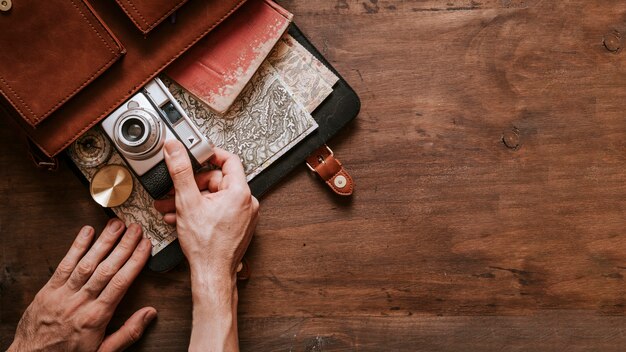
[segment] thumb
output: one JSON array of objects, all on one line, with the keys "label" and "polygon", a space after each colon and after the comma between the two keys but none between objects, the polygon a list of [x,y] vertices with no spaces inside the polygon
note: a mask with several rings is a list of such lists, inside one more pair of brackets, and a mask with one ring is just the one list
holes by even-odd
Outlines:
[{"label": "thumb", "polygon": [[98,351],[101,352],[113,352],[122,351],[140,339],[146,328],[157,315],[156,309],[152,307],[144,307],[132,315],[119,330],[105,338]]},{"label": "thumb", "polygon": [[177,140],[170,140],[165,143],[164,154],[165,161],[167,165],[169,173],[173,181],[177,203],[178,201],[186,202],[201,196],[200,192],[194,178],[194,174],[190,160],[185,147]]}]

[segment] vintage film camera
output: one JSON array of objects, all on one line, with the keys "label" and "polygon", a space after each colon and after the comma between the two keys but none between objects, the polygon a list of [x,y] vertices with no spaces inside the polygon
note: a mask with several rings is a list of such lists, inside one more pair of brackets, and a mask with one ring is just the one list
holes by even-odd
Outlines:
[{"label": "vintage film camera", "polygon": [[213,145],[198,129],[158,77],[151,81],[140,91],[102,121],[102,128],[148,193],[155,199],[161,198],[170,190],[173,184],[166,166],[163,153],[163,146],[165,141],[171,139],[179,139],[187,148],[195,170],[213,155]]}]

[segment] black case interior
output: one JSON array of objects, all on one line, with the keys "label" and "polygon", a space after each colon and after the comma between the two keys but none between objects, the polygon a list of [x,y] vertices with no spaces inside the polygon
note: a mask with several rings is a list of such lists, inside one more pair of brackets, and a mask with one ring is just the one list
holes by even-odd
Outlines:
[{"label": "black case interior", "polygon": [[[294,169],[303,164],[306,157],[328,140],[358,115],[360,108],[360,100],[354,91],[348,84],[303,34],[296,25],[292,24],[288,30],[290,35],[292,36],[340,78],[330,96],[311,114],[318,123],[319,128],[273,163],[266,169],[249,182],[252,193],[258,199]],[[152,271],[163,272],[172,269],[181,262],[184,258],[179,242],[176,240],[148,260],[148,266]],[[89,183],[67,156],[67,163],[88,187]],[[110,209],[104,208],[110,217],[116,216]]]}]

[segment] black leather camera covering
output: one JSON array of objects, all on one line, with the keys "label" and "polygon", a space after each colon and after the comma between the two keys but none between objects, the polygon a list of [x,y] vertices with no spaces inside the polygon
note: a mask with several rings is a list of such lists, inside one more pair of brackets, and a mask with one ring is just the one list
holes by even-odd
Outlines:
[{"label": "black leather camera covering", "polygon": [[[173,182],[169,174],[165,160],[161,160],[157,165],[141,176],[137,176],[137,177],[150,196],[154,199],[159,199],[165,196],[173,186]],[[198,170],[200,166],[193,155],[187,150],[194,170]],[[178,135],[170,126],[166,124],[167,126],[178,139]],[[128,168],[132,170],[132,167]],[[120,153],[122,157],[124,156]]]},{"label": "black leather camera covering", "polygon": [[139,180],[151,197],[155,199],[158,199],[166,195],[169,190],[173,187],[173,183],[168,171],[165,161],[163,160],[143,175],[138,177]]}]

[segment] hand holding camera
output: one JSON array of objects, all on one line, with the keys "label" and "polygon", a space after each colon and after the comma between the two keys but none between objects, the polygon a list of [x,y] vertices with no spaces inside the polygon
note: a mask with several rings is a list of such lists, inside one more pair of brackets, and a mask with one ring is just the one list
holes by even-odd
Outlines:
[{"label": "hand holding camera", "polygon": [[237,292],[235,283],[237,268],[251,240],[258,218],[259,202],[251,195],[241,162],[237,156],[215,147],[215,155],[211,162],[220,169],[203,172],[194,175],[190,161],[183,146],[178,141],[167,141],[165,147],[165,158],[174,183],[175,194],[173,198],[155,201],[155,208],[163,214],[166,222],[176,225],[179,240],[182,250],[190,264],[192,293],[194,304],[194,326],[191,337],[191,345],[202,346],[209,346],[211,342],[219,341],[229,349],[236,350],[236,346],[220,340],[231,333],[235,335],[229,342],[236,343],[236,331],[231,330],[233,321],[225,321],[223,317],[236,318]]}]

